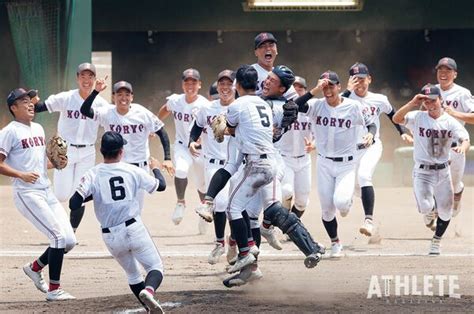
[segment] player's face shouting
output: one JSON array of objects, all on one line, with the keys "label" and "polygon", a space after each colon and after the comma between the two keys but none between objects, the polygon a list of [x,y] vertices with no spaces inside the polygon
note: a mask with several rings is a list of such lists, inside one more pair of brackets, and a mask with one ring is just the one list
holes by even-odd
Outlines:
[{"label": "player's face shouting", "polygon": [[14,114],[16,119],[20,121],[32,121],[34,117],[35,113],[34,112],[34,106],[29,96],[25,96],[21,98],[16,100],[14,104],[11,108]]},{"label": "player's face shouting", "polygon": [[448,67],[443,65],[443,66],[438,67],[437,72],[437,79],[442,89],[449,89],[452,85],[457,76],[457,72],[455,70],[451,69]]},{"label": "player's face shouting", "polygon": [[257,63],[263,67],[270,71],[273,67],[274,62],[278,53],[277,51],[277,47],[276,43],[272,42],[266,42],[262,44],[255,50],[255,55],[257,58]]},{"label": "player's face shouting", "polygon": [[182,88],[187,97],[196,97],[198,94],[199,90],[201,87],[201,82],[197,80],[190,78],[189,78],[182,82]]},{"label": "player's face shouting", "polygon": [[285,89],[282,85],[281,87],[281,81],[278,76],[274,73],[273,72],[269,72],[269,73],[263,84],[263,95],[266,96],[280,96],[284,93]]},{"label": "player's face shouting", "polygon": [[226,105],[231,103],[234,99],[235,94],[234,91],[233,87],[233,83],[230,79],[226,78],[223,78],[217,82],[217,89],[221,103]]},{"label": "player's face shouting", "polygon": [[95,75],[91,72],[87,70],[83,71],[77,75],[77,82],[78,86],[81,91],[89,93],[94,87],[94,83],[96,79]]},{"label": "player's face shouting", "polygon": [[371,77],[369,76],[367,77],[358,77],[356,83],[354,90],[357,96],[362,97],[366,96],[369,86],[371,82]]},{"label": "player's face shouting", "polygon": [[117,91],[114,95],[114,102],[119,112],[127,112],[133,99],[133,95],[129,90],[122,88]]},{"label": "player's face shouting", "polygon": [[323,87],[323,94],[326,99],[327,103],[331,105],[335,105],[339,103],[340,99],[339,92],[340,94],[340,88],[341,90],[340,84],[334,84],[330,83]]}]

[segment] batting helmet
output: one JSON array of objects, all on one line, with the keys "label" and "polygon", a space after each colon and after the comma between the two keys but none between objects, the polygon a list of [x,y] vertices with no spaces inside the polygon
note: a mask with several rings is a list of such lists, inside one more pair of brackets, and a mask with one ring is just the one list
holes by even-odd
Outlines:
[{"label": "batting helmet", "polygon": [[278,76],[281,82],[281,85],[285,87],[287,91],[290,87],[291,87],[295,80],[295,76],[292,70],[288,67],[284,65],[278,65],[273,68],[272,72]]}]

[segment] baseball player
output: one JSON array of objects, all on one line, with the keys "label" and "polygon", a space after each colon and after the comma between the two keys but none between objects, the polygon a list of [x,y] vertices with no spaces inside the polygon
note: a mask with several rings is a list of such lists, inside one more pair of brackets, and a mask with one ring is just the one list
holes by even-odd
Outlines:
[{"label": "baseball player", "polygon": [[306,79],[300,76],[295,76],[295,80],[293,84],[293,86],[295,90],[298,95],[298,97],[304,95],[307,91],[307,86]]},{"label": "baseball player", "polygon": [[[68,163],[65,169],[60,170],[54,169],[54,192],[60,202],[66,202],[73,193],[75,188],[78,184],[79,180],[86,171],[95,165],[95,145],[99,125],[98,122],[88,118],[79,112],[82,102],[92,93],[96,79],[96,69],[94,65],[89,63],[81,63],[77,69],[77,81],[78,89],[62,92],[58,94],[49,96],[44,102],[38,102],[35,107],[36,112],[50,111],[50,113],[59,112],[58,127],[58,133],[68,144]],[[83,216],[85,207],[70,214],[70,221],[74,231],[78,227]],[[92,105],[94,108],[109,107],[110,105],[106,100],[101,97],[97,97]]]},{"label": "baseball player", "polygon": [[[212,177],[217,170],[223,167],[227,160],[228,156],[228,137],[225,137],[223,143],[216,142],[210,123],[217,116],[225,113],[228,107],[235,99],[235,93],[233,87],[234,73],[230,70],[223,70],[218,74],[217,81],[217,90],[219,99],[213,101],[208,105],[202,107],[198,112],[191,131],[190,137],[189,150],[193,156],[199,156],[198,143],[200,136],[205,163],[204,167],[205,171],[206,189]],[[229,189],[228,185],[215,197],[215,206],[213,214],[213,219],[216,238],[215,245],[208,258],[209,264],[216,264],[221,256],[225,253],[225,237],[224,239],[226,220],[226,216],[225,212],[228,201]]]},{"label": "baseball player", "polygon": [[[158,167],[157,159],[150,159],[150,164],[154,177],[150,176],[147,171],[128,163],[120,162],[125,153],[124,146],[128,143],[118,132],[106,131],[102,137],[100,151],[104,158],[104,162],[88,170],[82,178],[76,191],[70,200],[69,204],[71,211],[78,210],[86,198],[92,197],[96,216],[102,228],[102,237],[110,253],[123,268],[127,276],[130,288],[139,301],[152,313],[163,313],[161,306],[154,298],[155,292],[162,282],[163,276],[163,264],[159,253],[151,237],[140,216],[141,208],[137,199],[137,195],[140,190],[145,190],[149,193],[156,191],[165,191],[166,183]],[[138,265],[139,264],[144,268],[147,274],[144,281]]]},{"label": "baseball player", "polygon": [[[64,209],[50,188],[50,182],[47,175],[48,160],[46,156],[46,143],[44,130],[41,125],[32,121],[35,115],[34,106],[31,99],[36,97],[36,91],[27,91],[20,87],[10,92],[7,98],[8,107],[15,119],[0,131],[0,174],[13,178],[13,191],[15,204],[20,213],[38,230],[49,238],[49,246],[39,258],[23,267],[24,272],[34,283],[37,289],[46,294],[46,301],[61,301],[75,298],[60,287],[60,277],[64,254],[72,249],[76,243],[75,236]],[[49,264],[49,288],[43,278],[42,269]],[[62,160],[66,163],[67,159]]]},{"label": "baseball player", "polygon": [[[273,34],[266,32],[262,32],[255,37],[254,42],[254,52],[257,59],[257,63],[251,65],[257,70],[258,76],[258,82],[257,86],[256,95],[260,96],[263,92],[263,86],[268,74],[273,68],[276,58],[278,54],[277,45],[277,41]],[[293,86],[292,86],[285,92],[284,97],[289,100],[293,100],[298,96]]]},{"label": "baseball player", "polygon": [[[356,163],[356,152],[357,142],[364,146],[369,146],[372,142],[377,130],[376,124],[371,121],[371,117],[365,114],[364,106],[359,102],[340,96],[340,81],[338,75],[332,71],[326,71],[321,75],[316,87],[306,94],[295,100],[299,107],[299,111],[307,114],[311,121],[318,153],[317,165],[318,190],[322,212],[322,221],[331,240],[331,250],[330,257],[336,258],[342,256],[342,246],[339,240],[337,230],[336,209],[344,218],[348,213],[352,203],[352,197],[354,190]],[[367,126],[368,132],[360,140],[357,126]],[[308,101],[320,91],[323,92],[324,98]]]},{"label": "baseball player", "polygon": [[188,182],[188,173],[192,165],[195,173],[194,177],[201,201],[203,200],[205,193],[205,185],[204,164],[201,156],[197,157],[193,156],[188,150],[189,134],[195,117],[198,111],[201,107],[209,104],[209,101],[198,93],[201,87],[200,73],[196,70],[191,68],[184,71],[182,75],[182,88],[184,93],[179,95],[173,94],[167,98],[167,103],[160,108],[158,115],[159,119],[163,120],[171,114],[173,115],[176,131],[174,149],[174,164],[176,169],[175,180],[174,178],[177,197],[177,203],[171,219],[176,226],[181,222],[184,216],[185,208],[185,192]]},{"label": "baseball player", "polygon": [[219,96],[217,88],[217,81],[213,83],[212,83],[209,88],[208,95],[208,100],[212,102],[212,101],[220,99],[219,98]]},{"label": "baseball player", "polygon": [[[440,241],[448,226],[452,216],[453,208],[454,193],[449,164],[450,151],[452,150],[459,154],[465,154],[470,145],[469,135],[462,125],[454,118],[445,113],[441,105],[441,92],[438,86],[427,84],[422,89],[413,99],[397,111],[393,117],[394,122],[406,125],[412,132],[414,136],[414,158],[415,164],[413,172],[413,185],[418,211],[423,214],[425,219],[437,209],[438,215],[435,232],[430,245],[429,255],[440,255]],[[420,104],[424,107],[424,111],[419,110],[409,111],[415,108],[419,108]],[[458,146],[452,147],[452,142],[460,142]]]},{"label": "baseball player", "polygon": [[[89,97],[85,100],[80,109],[82,114],[97,121],[107,131],[113,131],[121,134],[130,143],[124,149],[123,161],[149,171],[148,160],[150,158],[149,143],[149,134],[156,133],[160,139],[164,150],[164,161],[162,166],[172,176],[174,169],[171,161],[170,152],[170,145],[169,138],[162,122],[150,111],[139,104],[133,103],[133,88],[131,84],[125,81],[120,81],[114,84],[113,89],[113,95],[115,106],[94,109],[90,106],[99,93],[107,88],[104,79],[98,79],[95,88]],[[137,195],[139,202],[140,208],[143,208],[144,194],[145,190],[140,190]]]},{"label": "baseball player", "polygon": [[[440,59],[436,67],[438,84],[437,85],[440,89],[444,106],[450,108],[448,112],[452,113],[454,111],[468,114],[474,112],[474,98],[469,90],[453,82],[457,77],[457,65],[454,59],[445,56],[444,58]],[[450,164],[452,180],[454,188],[454,195],[453,216],[456,216],[460,210],[460,203],[464,187],[462,180],[466,159],[465,154],[458,153],[454,150],[450,150]],[[466,121],[458,118],[458,120],[463,126]],[[453,142],[453,147],[457,146],[459,143]]]},{"label": "baseball player", "polygon": [[[385,95],[374,93],[369,91],[369,87],[372,81],[368,68],[365,64],[357,62],[349,69],[349,81],[347,91],[343,95],[348,98],[356,100],[364,104],[368,110],[368,114],[372,116],[377,127],[377,131],[374,138],[374,143],[368,147],[360,149],[358,158],[357,175],[357,179],[364,211],[365,215],[364,223],[359,229],[360,233],[370,237],[374,232],[373,215],[375,200],[375,192],[373,186],[372,178],[377,164],[382,156],[383,147],[380,138],[380,116],[383,112],[389,117],[391,122],[395,111]],[[402,139],[408,143],[413,143],[412,137],[403,130],[398,124],[394,124]],[[363,127],[360,131],[365,132]]]}]

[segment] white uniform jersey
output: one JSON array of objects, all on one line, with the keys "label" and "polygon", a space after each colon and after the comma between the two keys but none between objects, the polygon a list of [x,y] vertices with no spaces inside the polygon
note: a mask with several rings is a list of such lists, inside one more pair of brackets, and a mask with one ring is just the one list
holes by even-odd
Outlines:
[{"label": "white uniform jersey", "polygon": [[[90,145],[95,144],[97,137],[98,123],[92,119],[90,119],[80,113],[81,106],[84,101],[80,95],[78,89],[76,89],[49,96],[45,101],[46,106],[49,112],[59,112],[60,114],[58,122],[58,132],[69,144],[82,145]],[[92,105],[92,108],[110,107],[111,105],[104,99],[98,95],[95,99]]]},{"label": "white uniform jersey", "polygon": [[[258,82],[256,91],[256,95],[261,96],[263,92],[263,85],[265,80],[268,76],[269,71],[268,71],[262,67],[257,63],[250,65],[255,68],[258,74]],[[285,93],[283,96],[288,100],[293,100],[297,98],[298,98],[298,93],[297,95],[296,91],[292,85]]]},{"label": "white uniform jersey", "polygon": [[154,114],[144,107],[138,104],[132,103],[128,112],[124,115],[119,114],[115,106],[111,106],[106,108],[98,108],[94,109],[94,119],[98,121],[104,127],[105,131],[113,131],[121,134],[128,142],[124,147],[124,152],[123,161],[130,163],[139,163],[148,160],[150,156],[149,147],[149,134],[159,131],[164,125],[162,121]]},{"label": "white uniform jersey", "polygon": [[431,118],[427,112],[416,110],[408,113],[405,117],[404,124],[411,130],[414,137],[414,159],[416,163],[431,165],[432,164],[446,163],[449,159],[452,141],[469,139],[468,131],[454,118],[444,113],[437,119]]},{"label": "white uniform jersey", "polygon": [[84,199],[91,195],[93,196],[95,213],[98,220],[102,228],[106,228],[116,226],[140,214],[139,202],[136,196],[140,188],[150,193],[156,190],[159,185],[159,181],[140,168],[123,162],[105,164],[103,163],[97,165],[91,169],[82,177],[79,185],[77,191]]},{"label": "white uniform jersey", "polygon": [[191,103],[187,103],[185,98],[185,94],[173,94],[167,98],[167,102],[166,106],[168,111],[172,112],[174,119],[176,132],[175,137],[176,142],[181,142],[181,144],[187,145],[189,141],[189,136],[191,128],[197,113],[201,107],[209,104],[209,101],[199,94],[198,97],[195,101]]},{"label": "white uniform jersey", "polygon": [[37,172],[39,176],[35,183],[27,183],[18,178],[12,178],[14,189],[46,189],[51,185],[47,175],[46,143],[44,129],[40,124],[33,122],[29,126],[16,121],[12,121],[4,128],[0,132],[0,154],[6,156],[5,163],[14,169],[23,172]]},{"label": "white uniform jersey", "polygon": [[[469,90],[459,85],[455,84],[448,90],[442,90],[439,84],[435,85],[440,89],[441,93],[441,97],[444,102],[444,104],[450,106],[459,112],[468,113],[474,112],[474,98]],[[464,121],[458,120],[463,126],[465,123]]]},{"label": "white uniform jersey", "polygon": [[308,101],[309,108],[307,115],[311,120],[313,133],[316,139],[316,147],[319,154],[326,157],[340,157],[351,156],[355,154],[360,135],[357,127],[369,125],[372,121],[373,117],[369,116],[361,103],[352,99],[342,98],[343,102],[336,107],[332,107],[326,102],[325,98]]},{"label": "white uniform jersey", "polygon": [[361,97],[357,96],[355,92],[352,92],[349,97],[350,98],[358,101],[365,105],[368,115],[373,116],[373,122],[377,125],[377,130],[376,134],[374,138],[375,140],[379,140],[380,136],[380,116],[382,113],[389,114],[393,109],[393,108],[388,99],[385,95],[376,93],[368,92],[365,97]]},{"label": "white uniform jersey", "polygon": [[212,102],[201,107],[197,114],[196,118],[196,122],[197,126],[203,128],[203,133],[201,136],[203,151],[205,157],[209,159],[227,160],[228,154],[227,149],[228,145],[227,145],[229,137],[225,135],[223,143],[219,143],[215,140],[211,125],[212,120],[218,115],[227,113],[228,106],[223,106],[219,99]]},{"label": "white uniform jersey", "polygon": [[235,134],[239,147],[241,154],[265,154],[274,152],[272,140],[273,138],[273,115],[269,104],[257,96],[251,95],[245,95],[237,99],[229,106],[227,114],[227,123],[231,126],[236,128]]}]

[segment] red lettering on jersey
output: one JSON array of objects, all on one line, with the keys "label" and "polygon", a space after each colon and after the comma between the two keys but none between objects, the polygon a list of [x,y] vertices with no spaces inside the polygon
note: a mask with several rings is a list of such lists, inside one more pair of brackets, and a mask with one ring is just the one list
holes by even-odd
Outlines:
[{"label": "red lettering on jersey", "polygon": [[67,110],[67,118],[73,119],[71,118],[73,118],[72,115],[73,111],[71,110]]},{"label": "red lettering on jersey", "polygon": [[32,138],[28,138],[28,143],[30,147],[33,147],[34,146],[34,142]]},{"label": "red lettering on jersey", "polygon": [[451,105],[455,108],[459,107],[458,106],[458,102],[455,100],[454,102],[453,100],[453,105]]},{"label": "red lettering on jersey", "polygon": [[79,118],[80,114],[80,112],[76,110],[75,112],[74,110],[74,118],[77,119]]},{"label": "red lettering on jersey", "polygon": [[33,137],[33,139],[35,146],[40,146],[39,140],[38,137]]},{"label": "red lettering on jersey", "polygon": [[29,148],[28,141],[28,139],[23,139],[21,140],[22,148],[24,149]]},{"label": "red lettering on jersey", "polygon": [[351,122],[352,124],[351,120],[347,120],[345,124],[347,126],[345,127],[349,129],[350,127],[351,129]]},{"label": "red lettering on jersey", "polygon": [[129,134],[129,126],[128,125],[124,125],[123,128],[124,135],[125,134]]},{"label": "red lettering on jersey", "polygon": [[122,129],[123,128],[119,125],[118,124],[115,128],[115,132],[120,133],[121,133]]},{"label": "red lettering on jersey", "polygon": [[132,133],[136,133],[137,127],[137,125],[132,125],[130,126],[132,130]]},{"label": "red lettering on jersey", "polygon": [[337,119],[333,117],[330,119],[330,126],[335,127],[336,125],[336,121]]},{"label": "red lettering on jersey", "polygon": [[184,120],[185,122],[189,122],[189,119],[190,115],[188,114],[184,114]]},{"label": "red lettering on jersey", "polygon": [[293,128],[293,130],[300,130],[300,123],[297,121],[295,121],[292,126]]},{"label": "red lettering on jersey", "polygon": [[141,123],[138,127],[139,132],[143,132],[144,128],[144,127]]},{"label": "red lettering on jersey", "polygon": [[338,126],[342,128],[343,126],[343,122],[344,124],[345,119],[338,118]]},{"label": "red lettering on jersey", "polygon": [[370,107],[371,115],[375,115],[375,114],[377,111],[377,107]]}]

